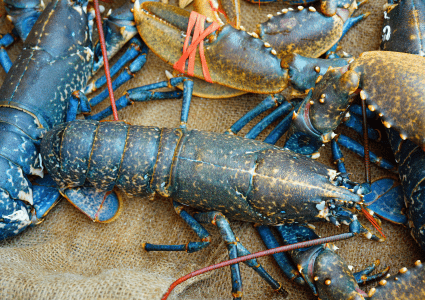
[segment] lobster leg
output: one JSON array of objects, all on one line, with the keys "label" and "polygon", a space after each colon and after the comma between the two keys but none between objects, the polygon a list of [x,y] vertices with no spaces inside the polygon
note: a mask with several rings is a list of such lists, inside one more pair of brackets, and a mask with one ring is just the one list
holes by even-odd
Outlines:
[{"label": "lobster leg", "polygon": [[[361,116],[361,114],[359,115],[354,112],[353,114],[348,113],[343,120],[343,124],[348,127],[354,130],[359,134],[361,135],[363,134],[362,127],[362,121],[359,116]],[[379,130],[371,128],[368,127],[368,137],[371,139],[375,140],[380,141],[381,137],[381,134]],[[360,105],[355,104],[355,105],[350,106],[350,111],[354,110],[361,109]],[[374,117],[375,114],[366,108],[366,110],[370,112],[370,114],[367,113],[367,118],[371,118],[368,116],[371,115]],[[355,107],[356,109],[353,108]]]},{"label": "lobster leg", "polygon": [[[141,52],[131,64],[128,68],[127,68],[113,81],[112,85],[114,90],[115,90],[129,80],[134,77],[136,72],[140,71],[146,62],[147,49],[145,46],[139,51]],[[108,97],[108,90],[104,89],[101,93],[89,100],[91,106],[95,106]],[[97,84],[103,84],[105,83],[96,81]],[[105,79],[103,77],[98,80]],[[106,83],[106,78],[105,81]]]},{"label": "lobster leg", "polygon": [[184,210],[184,206],[177,202],[173,200],[173,205],[174,209],[179,216],[185,221],[201,240],[201,242],[190,242],[186,244],[174,245],[157,245],[146,243],[142,244],[143,249],[147,251],[185,251],[189,253],[196,252],[205,248],[210,245],[211,239],[210,235],[208,232],[197,220]]},{"label": "lobster leg", "polygon": [[[306,283],[301,276],[287,256],[283,251],[279,253],[273,254],[274,259],[282,271],[289,279],[293,280],[299,284],[303,285]],[[279,247],[280,245],[274,236],[271,230],[268,226],[260,225],[262,226],[256,226],[257,231],[259,234],[265,245],[269,249]]]},{"label": "lobster leg", "polygon": [[[115,85],[119,86],[133,77],[135,72],[139,70],[137,65],[139,64],[143,65],[140,68],[142,67],[146,60],[146,56],[148,52],[148,49],[140,39],[139,37],[135,37],[130,40],[130,44],[127,50],[119,59],[110,69],[110,73],[111,77],[112,77],[128,63],[134,59],[135,59],[126,72],[124,72],[118,76],[118,77],[113,83],[115,89]],[[97,81],[92,82],[84,89],[84,93],[87,94],[97,90],[106,84],[106,76],[103,76],[96,80]],[[100,102],[108,96],[100,97],[98,96],[94,98],[90,101],[96,103],[92,105],[95,105]],[[96,101],[95,98],[97,99],[99,97],[100,100]]]},{"label": "lobster leg", "polygon": [[280,105],[285,99],[284,97],[279,94],[274,94],[276,95],[270,95],[263,100],[263,101],[250,111],[247,113],[230,127],[226,132],[228,134],[236,134],[253,119],[262,113],[269,109]]},{"label": "lobster leg", "polygon": [[[217,226],[220,230],[220,234],[225,241],[228,249],[230,259],[250,254],[248,250],[245,249],[234,235],[229,223],[223,214],[219,212],[208,212],[206,213],[199,213],[194,216],[196,220],[202,223],[211,223]],[[252,268],[275,290],[286,295],[288,293],[282,288],[281,284],[277,282],[263,269],[259,263],[254,259],[246,262],[246,264]],[[232,293],[236,299],[242,296],[242,286],[239,271],[239,266],[235,264],[231,266],[232,270],[232,284],[233,288]],[[237,267],[237,271],[233,269]]]},{"label": "lobster leg", "polygon": [[[141,44],[144,44],[138,38],[134,38],[128,50],[113,67],[112,77],[116,73],[129,61],[135,57],[137,58],[130,64],[128,69],[120,74],[113,83],[113,88],[116,89],[133,77],[134,77],[134,73],[138,72],[144,65],[146,61],[147,47],[140,48]],[[72,121],[76,119],[77,114],[82,113],[91,113],[91,106],[95,106],[105,99],[108,95],[107,89],[101,92],[101,93],[89,100],[82,91],[77,91],[72,94],[70,98],[70,103],[66,117],[66,122]],[[102,86],[106,81],[105,76],[103,76],[84,90],[91,92]],[[102,119],[108,115],[102,115]]]},{"label": "lobster leg", "polygon": [[355,17],[351,17],[344,23],[341,36],[337,43],[336,43],[325,53],[325,57],[330,58],[335,58],[339,57],[335,54],[336,50],[337,52],[338,44],[345,35],[351,28],[362,20],[366,18],[371,14],[369,12],[364,14],[360,14],[360,15]]},{"label": "lobster leg", "polygon": [[280,106],[253,127],[245,136],[245,138],[255,139],[259,134],[273,122],[283,115],[285,115],[289,113],[294,109],[294,105],[291,103],[286,102]]},{"label": "lobster leg", "polygon": [[[364,157],[364,148],[361,144],[350,138],[344,135],[340,135],[334,139],[341,145],[353,152],[362,157]],[[387,160],[377,156],[377,155],[372,152],[368,152],[370,153],[370,161],[383,168],[391,171],[395,171],[397,169],[396,168],[392,163]]]},{"label": "lobster leg", "polygon": [[11,45],[15,39],[15,36],[19,36],[22,40],[26,41],[25,40],[39,16],[44,8],[42,1],[36,0],[31,0],[24,3],[18,3],[18,1],[4,0],[6,10],[10,19],[14,25],[14,28],[12,32],[0,37],[0,64],[7,73],[12,65],[12,63],[5,49],[7,47]]},{"label": "lobster leg", "polygon": [[[245,137],[248,138],[254,139],[268,126],[278,118],[286,113],[291,118],[294,110],[298,109],[298,104],[294,105],[288,102],[284,102],[284,97],[278,94],[275,95],[270,95],[259,104],[241,118],[230,127],[225,133],[228,134],[236,134],[253,119],[259,115],[267,110],[276,106],[278,107],[274,112],[265,118],[256,125],[251,130]],[[276,141],[288,130],[289,126],[284,130],[282,130],[282,125],[278,125],[279,129],[279,134]],[[274,136],[278,133],[275,131],[273,135]],[[290,125],[290,118],[288,122]],[[287,120],[286,116],[284,120]],[[274,144],[275,142],[271,143]]]},{"label": "lobster leg", "polygon": [[[168,81],[160,82],[128,90],[126,94],[117,100],[116,103],[117,111],[136,102],[144,102],[154,100],[158,100],[180,98],[185,93],[180,91],[162,92],[151,92],[151,90],[166,87],[168,87]],[[110,106],[109,107],[98,113],[94,115],[86,116],[86,119],[95,120],[101,120],[112,114],[112,110]],[[190,85],[190,81],[183,77],[178,77],[171,81],[171,85],[174,87],[178,84],[184,82],[184,85]]]},{"label": "lobster leg", "polygon": [[[230,259],[250,254],[248,250],[238,241],[230,227],[230,225],[224,215],[219,212],[198,213],[193,217],[188,214],[184,209],[184,206],[174,201],[173,204],[175,210],[200,238],[202,242],[189,242],[188,244],[174,245],[156,245],[145,243],[143,245],[144,250],[149,251],[186,251],[190,253],[198,251],[208,246],[211,240],[210,235],[200,223],[211,223],[217,226],[220,230],[220,234],[226,243]],[[249,266],[271,285],[273,289],[285,294],[286,292],[282,287],[280,283],[276,282],[263,268],[255,259],[244,262]],[[242,296],[242,281],[238,263],[231,266],[232,278],[232,294],[235,299],[240,299]]]},{"label": "lobster leg", "polygon": [[376,274],[368,276],[370,273],[374,271],[376,267],[380,264],[380,260],[376,260],[374,263],[366,267],[365,269],[355,273],[353,273],[353,275],[356,280],[358,284],[365,283],[382,277],[389,271],[389,267],[386,268],[380,272]]}]

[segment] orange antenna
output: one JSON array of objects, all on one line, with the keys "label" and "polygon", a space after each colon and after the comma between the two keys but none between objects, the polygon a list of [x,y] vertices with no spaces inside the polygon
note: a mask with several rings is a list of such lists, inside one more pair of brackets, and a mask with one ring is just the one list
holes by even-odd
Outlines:
[{"label": "orange antenna", "polygon": [[104,64],[105,76],[107,81],[107,85],[110,99],[113,116],[114,120],[116,121],[120,120],[118,118],[117,110],[114,97],[110,73],[109,65],[105,43],[104,35],[103,31],[101,18],[100,13],[98,0],[94,0],[94,4],[96,19],[97,26],[99,34],[99,37],[101,48]]}]

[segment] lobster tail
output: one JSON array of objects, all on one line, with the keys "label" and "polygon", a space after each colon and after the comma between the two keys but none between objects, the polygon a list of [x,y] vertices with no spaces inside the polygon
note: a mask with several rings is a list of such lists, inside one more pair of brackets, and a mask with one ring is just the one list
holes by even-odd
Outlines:
[{"label": "lobster tail", "polygon": [[[2,143],[0,154],[0,238],[6,238],[17,234],[30,224],[36,223],[56,202],[59,196],[43,183],[36,188],[36,193],[26,175],[44,176],[39,147],[40,141],[46,130],[64,121],[68,105],[67,99],[73,91],[80,90],[91,75],[90,65],[93,60],[90,37],[88,31],[88,18],[86,14],[87,1],[51,1],[36,22],[36,17],[26,19],[28,24],[23,24],[22,36],[25,40],[24,49],[9,71],[0,91],[0,139]],[[35,1],[24,4],[19,1],[6,1],[9,10],[13,9],[25,13],[36,13],[41,6]],[[34,25],[32,30],[25,29],[27,25]],[[34,77],[42,84],[34,85]],[[65,36],[69,37],[66,43],[60,37]],[[9,11],[14,18],[13,11]]]}]

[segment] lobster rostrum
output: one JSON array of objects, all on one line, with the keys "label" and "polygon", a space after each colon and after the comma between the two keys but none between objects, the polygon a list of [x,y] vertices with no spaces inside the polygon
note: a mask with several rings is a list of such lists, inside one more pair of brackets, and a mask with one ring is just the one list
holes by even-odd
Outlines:
[{"label": "lobster rostrum", "polygon": [[[324,17],[312,7],[308,10],[301,7],[296,12],[292,9],[287,9],[264,24],[260,26],[260,33],[251,33],[234,28],[229,25],[224,25],[207,35],[199,37],[196,42],[203,40],[204,59],[200,53],[195,56],[193,72],[189,70],[189,75],[223,85],[236,91],[231,90],[221,93],[220,97],[232,95],[238,95],[244,92],[249,92],[271,94],[280,92],[289,85],[288,66],[292,66],[299,56],[294,56],[284,60],[280,58],[289,53],[300,52],[313,58],[326,52],[338,41],[342,34],[344,22],[348,20],[354,10],[356,1],[350,7],[341,9],[341,16]],[[134,10],[137,27],[142,38],[150,49],[164,61],[177,67],[179,72],[185,72],[184,63],[181,59],[183,46],[188,27],[190,13],[186,11],[170,5],[155,3],[148,3],[140,4],[136,1]],[[339,59],[334,61],[329,61],[326,66],[318,67],[315,60],[310,66],[312,70],[317,70],[310,75],[313,79],[307,80],[311,85],[301,86],[291,82],[295,88],[303,91],[312,87],[317,77],[325,73],[329,65],[336,66],[346,65],[348,59]],[[217,94],[197,90],[196,84],[194,94],[217,99]],[[310,18],[320,25],[312,26],[311,30],[304,30],[299,24],[309,23]],[[215,23],[209,18],[205,19],[201,17],[204,27]],[[196,46],[195,40],[186,52],[195,51]],[[278,28],[277,23],[284,24],[282,29]],[[359,20],[366,15],[362,15],[355,19]],[[294,67],[291,72],[299,72]],[[337,17],[339,21],[331,19]],[[208,70],[208,77],[204,70]],[[281,30],[281,34],[277,34]]]},{"label": "lobster rostrum", "polygon": [[[40,140],[46,131],[56,125],[74,118],[80,112],[89,113],[91,105],[95,105],[105,98],[102,93],[89,100],[81,91],[93,74],[102,64],[93,52],[98,52],[91,42],[91,32],[94,14],[91,10],[87,13],[87,1],[71,2],[64,0],[50,2],[35,24],[24,45],[24,49],[10,70],[0,90],[0,120],[2,145],[0,155],[0,188],[1,192],[0,209],[0,238],[6,238],[19,233],[31,224],[39,224],[60,197],[56,189],[48,180],[38,181],[33,187],[26,176],[31,175],[43,176],[43,169],[39,150]],[[138,33],[134,28],[133,16],[130,10],[132,3],[126,3],[122,9],[110,15],[106,23],[107,51],[112,56],[117,50],[117,44],[121,45]],[[117,62],[112,73],[117,73],[122,66],[133,60],[128,69],[120,74],[114,83],[116,87],[129,80],[145,64],[147,49],[136,36],[132,41],[127,51]],[[129,91],[119,102],[119,108],[124,107],[136,101],[181,97],[181,92],[162,93],[158,94],[147,92]],[[101,78],[87,87],[86,91],[95,90],[104,84],[106,78]],[[100,119],[111,114],[110,107],[106,110],[89,118]],[[37,78],[38,85],[34,86],[34,78]],[[165,81],[162,86],[168,86]]]}]

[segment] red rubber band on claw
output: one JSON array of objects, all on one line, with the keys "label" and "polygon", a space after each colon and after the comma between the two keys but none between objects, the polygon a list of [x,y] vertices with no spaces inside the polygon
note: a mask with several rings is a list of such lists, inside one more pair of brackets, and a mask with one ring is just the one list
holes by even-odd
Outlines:
[{"label": "red rubber band on claw", "polygon": [[209,2],[211,9],[215,12],[217,12],[223,14],[226,19],[227,21],[228,19],[227,15],[225,11],[219,8],[215,8],[215,7],[212,1],[210,0]]},{"label": "red rubber band on claw", "polygon": [[[186,37],[183,47],[183,53],[179,60],[174,64],[173,68],[182,73],[185,73],[186,60],[189,59],[188,65],[188,69],[187,74],[193,77],[194,73],[194,68],[195,62],[196,50],[199,44],[199,51],[201,62],[202,69],[205,81],[212,83],[205,57],[203,45],[203,39],[211,33],[218,29],[220,26],[218,23],[214,22],[204,31],[204,24],[206,17],[196,12],[192,11],[190,15]],[[193,36],[191,45],[188,47],[190,35],[195,24],[196,25]]]}]

